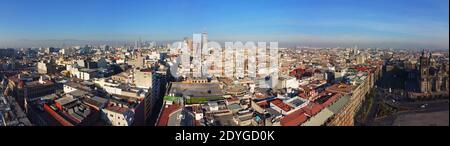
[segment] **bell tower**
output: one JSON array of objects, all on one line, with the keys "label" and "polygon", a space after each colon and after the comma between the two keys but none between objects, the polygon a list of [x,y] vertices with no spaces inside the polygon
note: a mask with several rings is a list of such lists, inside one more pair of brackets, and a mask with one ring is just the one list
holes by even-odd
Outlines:
[{"label": "bell tower", "polygon": [[429,90],[428,90],[430,85],[429,76],[429,72],[430,58],[428,55],[427,57],[424,49],[420,58],[420,64],[419,68],[420,74],[420,91],[424,93],[429,92]]}]

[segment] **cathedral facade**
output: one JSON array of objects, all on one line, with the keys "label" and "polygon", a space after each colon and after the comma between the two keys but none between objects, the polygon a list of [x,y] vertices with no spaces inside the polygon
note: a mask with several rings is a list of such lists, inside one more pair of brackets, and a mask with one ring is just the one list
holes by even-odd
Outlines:
[{"label": "cathedral facade", "polygon": [[446,63],[439,63],[436,61],[432,60],[432,54],[430,53],[428,54],[423,51],[421,56],[420,59],[419,71],[420,75],[419,76],[419,80],[420,92],[423,93],[432,93],[447,92],[448,94],[449,88],[449,77],[448,73],[449,71],[449,67],[448,62]]}]

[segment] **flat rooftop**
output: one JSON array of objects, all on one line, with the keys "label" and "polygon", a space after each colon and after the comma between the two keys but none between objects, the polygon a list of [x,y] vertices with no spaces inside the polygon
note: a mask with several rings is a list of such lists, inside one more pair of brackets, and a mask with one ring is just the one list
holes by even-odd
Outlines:
[{"label": "flat rooftop", "polygon": [[333,92],[349,93],[351,93],[353,89],[353,86],[345,84],[333,84],[333,85],[326,89],[327,90]]},{"label": "flat rooftop", "polygon": [[106,109],[113,112],[122,114],[126,114],[127,112],[131,112],[131,111],[130,109],[117,106],[111,106],[106,108],[104,109]]},{"label": "flat rooftop", "polygon": [[169,88],[169,93],[173,93],[177,96],[182,96],[201,97],[212,97],[223,96],[224,94],[222,89],[218,83],[183,83],[177,82],[175,83],[171,83],[170,90]]},{"label": "flat rooftop", "polygon": [[286,112],[287,112],[293,109],[294,108],[285,103],[280,99],[275,99],[269,102],[273,104],[276,106]]},{"label": "flat rooftop", "polygon": [[67,104],[71,103],[77,100],[77,99],[74,98],[70,96],[67,96],[60,98],[54,101],[57,103],[58,103],[63,106]]}]

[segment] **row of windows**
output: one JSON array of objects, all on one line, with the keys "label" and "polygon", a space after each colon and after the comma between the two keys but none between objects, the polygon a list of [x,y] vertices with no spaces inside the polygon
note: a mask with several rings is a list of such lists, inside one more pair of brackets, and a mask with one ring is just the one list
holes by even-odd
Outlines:
[{"label": "row of windows", "polygon": [[[121,120],[120,119],[122,120],[126,120],[122,117],[122,119],[118,116],[117,115],[117,119]],[[114,115],[112,114],[108,115],[112,118],[114,118]]]}]

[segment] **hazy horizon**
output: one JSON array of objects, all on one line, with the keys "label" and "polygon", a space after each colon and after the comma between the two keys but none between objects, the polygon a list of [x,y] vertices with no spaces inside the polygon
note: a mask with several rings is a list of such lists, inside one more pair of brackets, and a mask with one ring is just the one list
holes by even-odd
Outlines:
[{"label": "hazy horizon", "polygon": [[[125,45],[133,46],[138,39],[134,40],[85,40],[67,39],[65,40],[21,40],[10,42],[5,42],[9,45],[0,45],[0,50],[1,49],[10,48],[17,48],[15,49],[24,48],[37,48],[44,47],[42,48],[52,47],[61,48],[78,46],[91,45],[99,46],[100,45],[121,46]],[[420,44],[414,45],[416,47],[402,47],[403,44],[396,43],[380,44],[368,44],[344,43],[339,44],[331,43],[297,43],[283,42],[279,42],[279,47],[284,48],[308,47],[313,48],[352,48],[356,46],[359,48],[366,48],[397,49],[413,49],[420,50],[424,49],[435,50],[448,50],[448,48],[431,47],[427,45]],[[178,40],[168,40],[164,41],[144,40],[141,41],[155,42],[158,46],[162,45],[171,44],[178,41],[182,41],[182,39]],[[237,41],[225,40],[209,40],[217,42],[222,45],[226,42],[235,42]],[[248,40],[240,41],[244,43],[248,41],[258,42],[259,41]],[[0,41],[0,44],[4,43],[4,42]]]},{"label": "hazy horizon", "polygon": [[279,41],[281,47],[303,46],[324,47],[350,47],[356,45],[361,47],[380,48],[418,48],[445,49],[449,48],[448,0],[394,0],[353,1],[343,0],[339,1],[331,0],[233,0],[225,2],[215,0],[144,0],[131,0],[127,1],[113,0],[98,0],[94,1],[84,0],[67,0],[63,1],[53,0],[0,0],[0,48],[11,47],[35,47],[52,45],[44,43],[49,41],[55,44],[69,44],[78,41],[84,42],[113,40],[118,41],[132,41],[136,40],[169,41],[181,40],[185,37],[192,37],[192,33],[208,32],[210,40],[223,41]]}]

